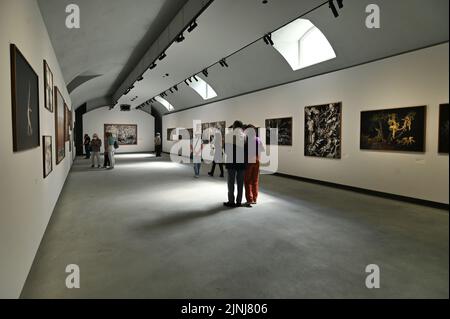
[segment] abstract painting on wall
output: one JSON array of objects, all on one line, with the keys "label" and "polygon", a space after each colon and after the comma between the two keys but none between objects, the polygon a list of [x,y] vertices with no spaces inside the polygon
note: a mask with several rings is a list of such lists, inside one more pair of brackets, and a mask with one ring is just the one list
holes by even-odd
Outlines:
[{"label": "abstract painting on wall", "polygon": [[104,129],[105,137],[107,132],[110,132],[117,141],[119,145],[138,145],[138,136],[137,125],[133,124],[105,124]]},{"label": "abstract painting on wall", "polygon": [[49,66],[46,61],[45,59],[44,62],[44,93],[45,91],[44,98],[45,108],[51,112],[53,112],[54,108],[54,87],[53,74]]},{"label": "abstract painting on wall", "polygon": [[411,152],[425,152],[425,132],[426,106],[411,107],[368,111],[361,112],[361,125],[360,148],[366,150],[404,151]]},{"label": "abstract painting on wall", "polygon": [[265,121],[266,133],[266,144],[271,145],[276,144],[272,141],[270,141],[270,129],[278,129],[278,135],[277,133],[278,141],[278,146],[292,146],[292,141],[293,127],[292,125],[293,121],[292,117],[287,117],[289,118],[269,119]]},{"label": "abstract painting on wall", "polygon": [[64,98],[58,88],[55,85],[55,121],[56,143],[56,163],[59,164],[65,157],[65,127],[66,123],[65,116],[66,115]]},{"label": "abstract painting on wall", "polygon": [[304,152],[305,156],[340,159],[341,157],[341,132],[342,110],[342,103],[332,103],[330,104],[306,107],[305,110],[305,148]]},{"label": "abstract painting on wall", "polygon": [[175,141],[176,139],[177,134],[176,133],[177,130],[174,128],[170,128],[168,129],[167,130],[167,141]]},{"label": "abstract painting on wall", "polygon": [[11,61],[11,77],[12,111],[13,143],[13,151],[17,152],[39,147],[40,145],[39,110],[39,81],[38,76],[31,66],[15,45],[11,43],[10,47]]},{"label": "abstract painting on wall", "polygon": [[440,105],[439,124],[439,153],[446,154],[450,153],[449,152],[449,103]]},{"label": "abstract painting on wall", "polygon": [[51,173],[53,169],[52,144],[52,136],[43,136],[43,174],[45,179],[50,173]]}]

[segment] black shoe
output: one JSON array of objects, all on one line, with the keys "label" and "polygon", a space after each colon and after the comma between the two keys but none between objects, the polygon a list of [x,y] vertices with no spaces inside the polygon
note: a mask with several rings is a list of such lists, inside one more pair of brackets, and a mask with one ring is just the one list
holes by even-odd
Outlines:
[{"label": "black shoe", "polygon": [[224,177],[223,173],[221,176],[220,174],[220,178],[224,178]]},{"label": "black shoe", "polygon": [[213,173],[209,172],[208,175],[212,177],[213,177]]},{"label": "black shoe", "polygon": [[242,207],[244,206],[240,203],[236,203],[235,206],[236,207]]},{"label": "black shoe", "polygon": [[91,168],[95,168],[95,166],[93,165],[91,165]]},{"label": "black shoe", "polygon": [[234,204],[234,203],[226,202],[222,204],[226,207],[233,208],[237,206]]}]

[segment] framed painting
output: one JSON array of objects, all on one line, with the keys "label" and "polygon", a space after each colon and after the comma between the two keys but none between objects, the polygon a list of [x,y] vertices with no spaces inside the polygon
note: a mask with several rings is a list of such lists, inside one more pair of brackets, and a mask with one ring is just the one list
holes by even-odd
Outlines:
[{"label": "framed painting", "polygon": [[177,130],[174,128],[170,128],[168,129],[167,130],[167,141],[175,141],[175,136],[177,136],[176,133]]},{"label": "framed painting", "polygon": [[52,148],[53,150],[52,140],[52,136],[43,136],[43,175],[44,179],[48,176],[49,176],[53,169],[53,153]]},{"label": "framed painting", "polygon": [[11,43],[10,47],[11,63],[11,86],[12,108],[13,147],[13,152],[18,152],[35,148],[40,146],[39,99],[39,79],[37,74],[15,45]]},{"label": "framed painting", "polygon": [[305,133],[304,154],[305,156],[337,159],[341,159],[341,140],[342,102],[322,105],[305,107]]},{"label": "framed painting", "polygon": [[64,98],[58,88],[55,85],[55,117],[56,151],[56,164],[58,165],[65,157],[65,123],[66,125],[65,115],[66,115]]},{"label": "framed painting", "polygon": [[70,140],[70,111],[67,105],[68,104],[64,104],[65,116],[65,125],[64,129],[65,133],[65,142],[71,141]]},{"label": "framed painting", "polygon": [[415,107],[410,107],[378,110],[361,112],[361,121],[360,148],[364,150],[402,151],[409,152],[425,152],[425,140],[426,106],[419,106]]},{"label": "framed painting", "polygon": [[287,118],[269,119],[265,121],[266,133],[266,145],[274,145],[275,143],[270,140],[270,129],[277,129],[277,134],[276,134],[279,146],[292,146],[293,140],[292,142],[293,126],[293,121],[292,117],[285,117]]},{"label": "framed painting", "polygon": [[107,132],[112,133],[113,136],[117,141],[119,145],[126,145],[124,146],[137,145],[138,143],[138,136],[137,125],[133,124],[105,124],[104,127],[105,138]]},{"label": "framed painting", "polygon": [[214,136],[214,129],[216,129],[220,131],[222,135],[222,138],[225,138],[226,122],[227,121],[217,121],[219,122],[203,123],[202,124],[202,138],[206,144],[210,143],[213,140]]},{"label": "framed painting", "polygon": [[54,107],[54,87],[53,74],[46,60],[44,60],[44,93],[45,91],[44,98],[44,105],[47,110],[53,113]]},{"label": "framed painting", "polygon": [[449,154],[449,105],[448,103],[446,104],[441,104],[440,106],[439,119],[439,141],[438,152],[442,154]]}]

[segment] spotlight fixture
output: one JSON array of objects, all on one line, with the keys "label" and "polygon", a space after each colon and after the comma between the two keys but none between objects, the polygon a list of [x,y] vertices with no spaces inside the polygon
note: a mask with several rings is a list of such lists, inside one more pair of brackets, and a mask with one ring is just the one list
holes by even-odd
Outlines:
[{"label": "spotlight fixture", "polygon": [[219,62],[222,67],[229,67],[229,66],[226,61],[227,60],[223,59]]},{"label": "spotlight fixture", "polygon": [[189,27],[187,31],[190,33],[195,29],[198,25],[196,21],[194,21]]},{"label": "spotlight fixture", "polygon": [[263,39],[264,39],[264,42],[268,45],[274,46],[274,43],[272,39],[272,35],[273,34],[269,33],[265,35]]},{"label": "spotlight fixture", "polygon": [[185,38],[182,32],[181,34],[179,34],[175,41],[178,43],[179,43],[185,40]]},{"label": "spotlight fixture", "polygon": [[189,84],[187,80],[184,80],[185,84],[189,86]]},{"label": "spotlight fixture", "polygon": [[339,9],[342,9],[344,5],[343,4],[343,0],[336,0],[338,5]]},{"label": "spotlight fixture", "polygon": [[169,89],[172,94],[174,93],[172,88]]},{"label": "spotlight fixture", "polygon": [[149,69],[152,70],[155,68],[157,67],[155,66],[157,66],[155,62],[154,62],[150,65]]},{"label": "spotlight fixture", "polygon": [[143,76],[140,76],[137,80],[138,82],[143,80]]},{"label": "spotlight fixture", "polygon": [[336,7],[335,8],[334,0],[330,0],[328,1],[329,3],[329,7],[331,10],[335,18],[336,18],[340,15],[339,14]]},{"label": "spotlight fixture", "polygon": [[198,78],[194,75],[193,77],[196,82],[198,82]]},{"label": "spotlight fixture", "polygon": [[205,77],[208,77],[209,74],[207,69],[204,69],[202,72]]},{"label": "spotlight fixture", "polygon": [[188,79],[188,80],[191,84],[193,82],[191,78]]},{"label": "spotlight fixture", "polygon": [[175,91],[178,91],[178,86],[176,84],[174,87]]},{"label": "spotlight fixture", "polygon": [[158,59],[161,61],[162,60],[167,57],[166,53],[164,51],[159,57]]}]

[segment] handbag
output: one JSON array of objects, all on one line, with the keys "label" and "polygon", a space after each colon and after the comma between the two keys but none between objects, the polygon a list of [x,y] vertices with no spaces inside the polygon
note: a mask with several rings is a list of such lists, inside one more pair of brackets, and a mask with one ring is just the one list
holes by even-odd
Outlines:
[{"label": "handbag", "polygon": [[119,145],[117,141],[114,141],[114,148],[117,149],[119,148]]}]

